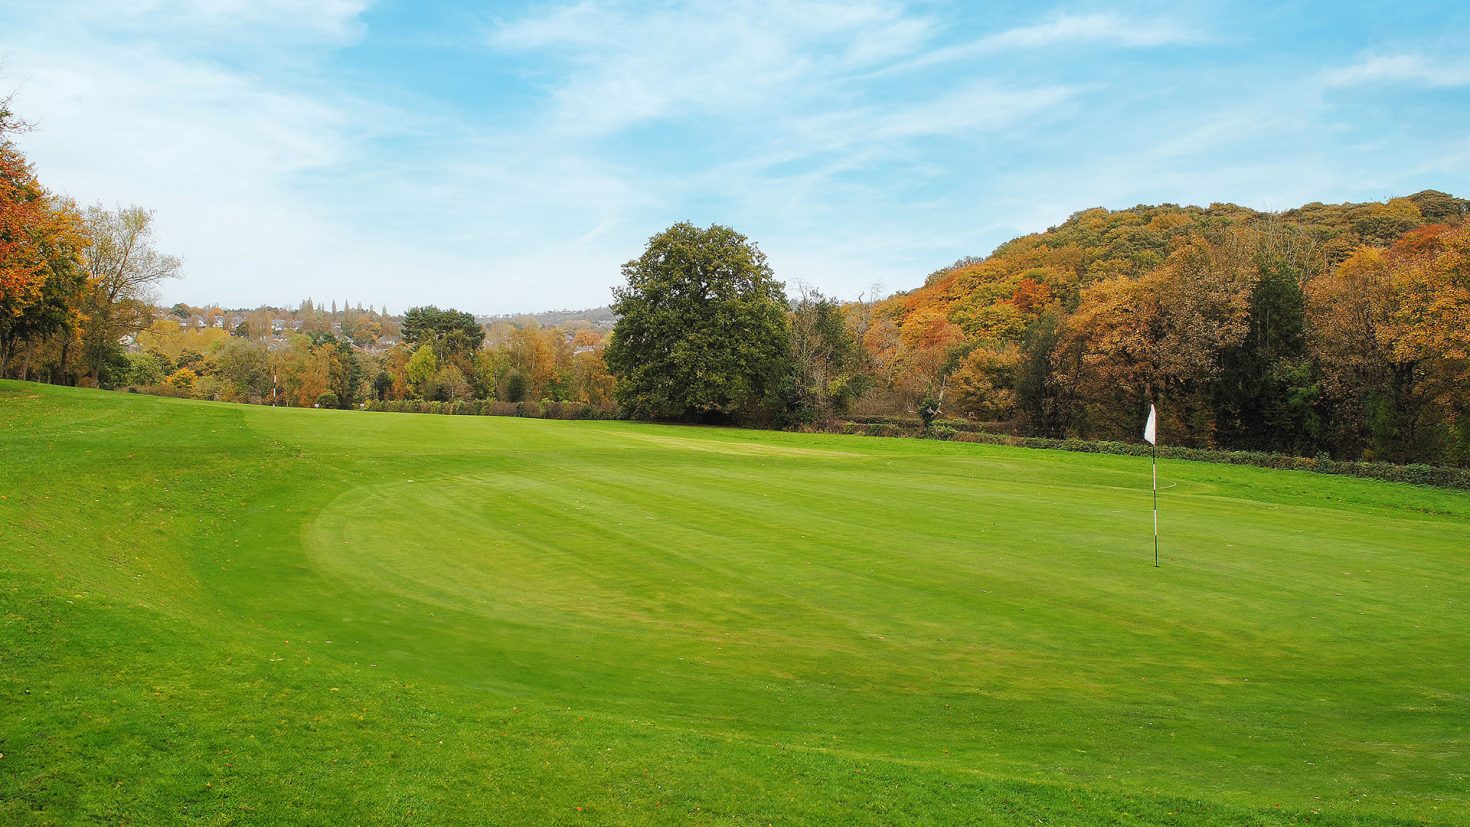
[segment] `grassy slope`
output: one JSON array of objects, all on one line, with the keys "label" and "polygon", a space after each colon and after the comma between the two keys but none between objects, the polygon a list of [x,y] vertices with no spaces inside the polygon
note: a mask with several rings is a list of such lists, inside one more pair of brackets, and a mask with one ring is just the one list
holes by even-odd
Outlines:
[{"label": "grassy slope", "polygon": [[1465,823],[1470,804],[1470,495],[1350,479],[1188,463],[1164,463],[1164,568],[1150,567],[1147,460],[928,442],[651,426],[249,408],[3,382],[0,401],[0,823],[190,819],[203,823],[325,821],[1016,823]]}]

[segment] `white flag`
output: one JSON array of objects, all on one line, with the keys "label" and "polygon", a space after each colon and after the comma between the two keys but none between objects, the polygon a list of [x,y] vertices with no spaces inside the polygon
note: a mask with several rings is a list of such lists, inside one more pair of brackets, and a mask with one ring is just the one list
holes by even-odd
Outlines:
[{"label": "white flag", "polygon": [[1143,438],[1149,443],[1153,445],[1157,445],[1156,438],[1156,412],[1154,406],[1151,404],[1146,424],[1143,433]]}]

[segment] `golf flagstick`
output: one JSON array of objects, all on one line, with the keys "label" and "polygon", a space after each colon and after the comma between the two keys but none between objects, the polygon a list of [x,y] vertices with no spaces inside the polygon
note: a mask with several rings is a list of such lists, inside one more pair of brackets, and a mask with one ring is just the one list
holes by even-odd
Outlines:
[{"label": "golf flagstick", "polygon": [[1150,409],[1143,435],[1145,440],[1153,446],[1152,463],[1154,553],[1154,567],[1159,567],[1158,532],[1157,461],[1156,412],[1154,405],[1150,403]]}]

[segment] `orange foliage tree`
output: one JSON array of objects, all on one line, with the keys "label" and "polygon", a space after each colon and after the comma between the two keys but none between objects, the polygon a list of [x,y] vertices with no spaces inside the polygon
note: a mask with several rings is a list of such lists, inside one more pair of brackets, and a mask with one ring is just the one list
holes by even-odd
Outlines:
[{"label": "orange foliage tree", "polygon": [[77,299],[85,284],[81,253],[85,240],[81,219],[74,207],[49,195],[39,183],[30,165],[7,137],[14,124],[0,100],[0,375],[8,375],[11,358],[18,347],[25,346],[26,352],[18,372],[22,379],[28,374],[32,349],[39,339],[74,328],[81,319]]},{"label": "orange foliage tree", "polygon": [[1470,271],[1470,228],[1433,226],[1406,234],[1392,248],[1359,247],[1330,275],[1311,283],[1308,294],[1312,338],[1327,385],[1343,403],[1342,438],[1361,444],[1373,456],[1400,461],[1447,450],[1451,459],[1463,461],[1470,452]]}]

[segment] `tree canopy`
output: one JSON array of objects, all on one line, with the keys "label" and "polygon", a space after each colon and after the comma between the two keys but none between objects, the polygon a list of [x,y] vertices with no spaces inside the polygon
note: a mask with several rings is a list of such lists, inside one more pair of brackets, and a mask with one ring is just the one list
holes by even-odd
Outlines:
[{"label": "tree canopy", "polygon": [[440,359],[454,353],[472,352],[480,348],[485,338],[484,328],[477,322],[472,314],[452,309],[442,310],[434,306],[413,307],[406,312],[401,326],[403,340],[411,344],[430,344]]},{"label": "tree canopy", "polygon": [[82,251],[87,241],[82,221],[73,205],[48,193],[36,178],[33,169],[9,138],[25,125],[12,115],[6,100],[0,98],[0,374],[19,345],[27,348],[20,372],[23,378],[29,373],[31,351],[38,340],[73,330],[82,316],[78,300],[87,286]]},{"label": "tree canopy", "polygon": [[609,369],[616,379],[615,396],[624,409],[637,416],[691,420],[722,420],[765,406],[788,371],[788,325],[785,293],[758,246],[730,227],[714,225],[704,229],[683,221],[652,237],[642,255],[622,266],[626,285],[614,290],[614,310],[619,316],[606,356]]}]

